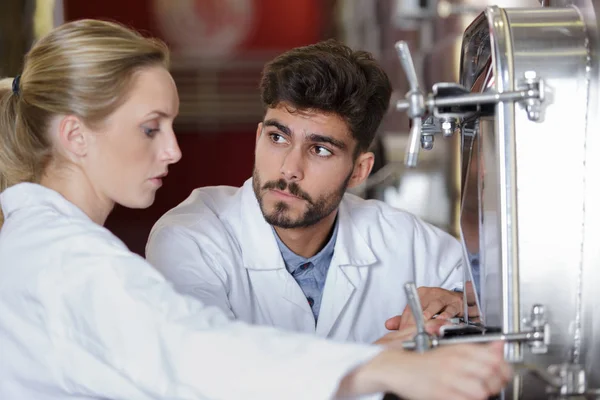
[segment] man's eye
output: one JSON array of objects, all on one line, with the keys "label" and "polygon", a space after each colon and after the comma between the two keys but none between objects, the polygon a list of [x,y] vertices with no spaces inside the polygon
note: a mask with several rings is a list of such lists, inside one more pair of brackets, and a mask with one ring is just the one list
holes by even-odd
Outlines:
[{"label": "man's eye", "polygon": [[286,141],[286,140],[282,135],[275,133],[270,134],[270,136],[271,140],[275,143],[285,143]]},{"label": "man's eye", "polygon": [[314,151],[317,156],[324,157],[328,157],[334,154],[331,151],[325,147],[321,146],[315,146],[314,149]]}]

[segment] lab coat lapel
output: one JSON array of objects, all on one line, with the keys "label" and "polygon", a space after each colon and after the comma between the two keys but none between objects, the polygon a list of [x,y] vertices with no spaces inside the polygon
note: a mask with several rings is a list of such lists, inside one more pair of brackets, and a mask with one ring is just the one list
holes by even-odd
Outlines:
[{"label": "lab coat lapel", "polygon": [[255,270],[268,270],[285,269],[285,265],[276,242],[271,226],[265,221],[252,187],[252,179],[246,181],[242,188],[242,192],[239,198],[239,215],[235,216],[231,221],[232,227],[237,233],[242,253],[243,264],[245,268]]},{"label": "lab coat lapel", "polygon": [[[244,184],[240,198],[240,214],[237,218],[239,231],[237,235],[240,239],[239,241],[241,248],[244,267],[249,270],[249,275],[254,283],[261,283],[254,288],[266,291],[266,297],[271,298],[274,308],[280,308],[279,313],[284,313],[286,309],[280,309],[286,305],[276,301],[277,296],[300,308],[302,313],[308,313],[312,316],[312,312],[302,291],[292,276],[288,273],[271,227],[264,219],[252,187],[252,180],[248,179]],[[294,318],[293,314],[289,317]]]},{"label": "lab coat lapel", "polygon": [[[365,282],[369,273],[369,268],[362,268],[376,263],[377,259],[369,246],[356,227],[351,215],[346,198],[343,199],[339,208],[339,228],[333,258],[329,268],[323,294],[316,331],[319,336],[326,337],[330,334],[342,313],[353,313],[357,310],[346,309],[352,296]],[[356,303],[355,307],[360,306]]]}]

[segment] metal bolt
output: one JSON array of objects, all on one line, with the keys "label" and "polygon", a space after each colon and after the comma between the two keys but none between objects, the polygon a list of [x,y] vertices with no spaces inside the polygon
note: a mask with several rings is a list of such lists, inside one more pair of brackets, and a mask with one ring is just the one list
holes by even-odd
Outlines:
[{"label": "metal bolt", "polygon": [[553,365],[548,366],[548,372],[552,375],[558,377],[562,383],[557,392],[563,396],[570,396],[584,394],[587,388],[587,384],[586,373],[582,366],[577,364],[565,364]]},{"label": "metal bolt", "polygon": [[528,119],[532,121],[538,121],[540,118],[541,113],[539,104],[529,104],[526,106],[526,110],[528,117]]},{"label": "metal bolt", "polygon": [[445,137],[448,137],[452,136],[456,127],[456,123],[453,119],[449,119],[447,120],[443,120],[441,126],[442,132]]},{"label": "metal bolt", "polygon": [[545,354],[548,350],[548,346],[550,338],[550,332],[549,327],[546,322],[545,312],[544,305],[536,304],[532,307],[530,324],[531,328],[535,331],[540,332],[544,334],[543,340],[530,342],[530,349],[533,354]]},{"label": "metal bolt", "polygon": [[543,83],[537,76],[537,72],[533,70],[529,70],[524,72],[524,77],[522,81],[525,85],[526,90],[538,89],[540,94],[539,93],[539,98],[531,98],[524,101],[524,106],[529,120],[534,121],[538,121],[541,117],[541,103],[544,97],[544,87]]},{"label": "metal bolt", "polygon": [[421,140],[421,147],[425,150],[430,150],[433,148],[434,142],[434,137],[431,135],[422,135]]},{"label": "metal bolt", "polygon": [[526,71],[525,70],[524,77],[527,81],[532,81],[536,79],[537,75],[536,71],[530,70]]},{"label": "metal bolt", "polygon": [[532,320],[538,320],[536,321],[544,320],[545,310],[544,311],[544,306],[539,304],[535,304],[532,308]]}]

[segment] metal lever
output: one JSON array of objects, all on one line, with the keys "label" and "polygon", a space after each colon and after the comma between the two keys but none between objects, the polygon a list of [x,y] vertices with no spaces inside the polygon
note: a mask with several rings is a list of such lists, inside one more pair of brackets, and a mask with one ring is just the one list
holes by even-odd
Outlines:
[{"label": "metal lever", "polygon": [[399,56],[401,63],[406,74],[407,78],[409,84],[410,92],[420,92],[420,89],[415,67],[410,52],[408,45],[405,41],[398,41],[395,46]]},{"label": "metal lever", "polygon": [[404,287],[408,303],[416,323],[417,333],[413,339],[415,347],[412,349],[419,353],[423,353],[433,347],[432,337],[426,332],[423,312],[416,285],[412,282],[407,282]]},{"label": "metal lever", "polygon": [[[466,344],[483,343],[487,343],[499,341],[508,342],[528,342],[541,341],[545,340],[545,336],[543,332],[523,332],[519,333],[504,333],[479,335],[447,338],[431,338],[431,347],[435,347],[449,345]],[[417,350],[419,345],[416,339],[403,342],[403,348],[406,350]]]},{"label": "metal lever", "polygon": [[422,131],[422,118],[425,113],[425,105],[424,96],[420,88],[416,72],[407,42],[402,41],[398,41],[395,46],[401,63],[406,75],[409,85],[410,90],[406,95],[408,103],[408,108],[407,113],[412,122],[412,126],[409,138],[409,144],[405,156],[405,164],[409,167],[415,167],[417,164]]}]

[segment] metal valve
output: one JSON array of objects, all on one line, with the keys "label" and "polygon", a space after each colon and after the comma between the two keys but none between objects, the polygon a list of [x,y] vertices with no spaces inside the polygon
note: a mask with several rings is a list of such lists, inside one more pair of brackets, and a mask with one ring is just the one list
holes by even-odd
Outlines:
[{"label": "metal valve", "polygon": [[[403,347],[407,350],[411,350],[421,353],[442,345],[473,343],[486,343],[495,341],[516,342],[522,342],[528,344],[533,354],[538,354],[547,352],[550,337],[549,326],[546,320],[544,306],[536,304],[532,307],[531,318],[527,323],[531,329],[530,331],[500,334],[486,334],[448,338],[439,338],[428,334],[425,329],[425,323],[416,285],[411,282],[405,284],[404,288],[409,306],[414,317],[417,329],[417,333],[411,341],[404,342]],[[528,373],[535,376],[546,384],[548,393],[554,395],[561,399],[584,394],[600,395],[600,390],[587,388],[586,373],[582,366],[578,364],[567,363],[558,365],[552,365],[546,370],[532,364],[527,364],[520,362],[512,362],[513,367],[517,373]]]},{"label": "metal valve", "polygon": [[417,333],[413,339],[403,343],[403,347],[408,350],[413,350],[419,352],[423,352],[435,347],[443,345],[471,343],[485,343],[497,341],[514,342],[523,342],[529,344],[533,352],[538,354],[546,352],[550,337],[548,324],[545,320],[543,306],[539,305],[535,305],[532,310],[532,319],[530,323],[532,330],[528,331],[511,333],[499,333],[447,338],[439,338],[428,334],[425,329],[425,322],[423,317],[422,310],[416,286],[413,282],[408,282],[404,286],[409,306],[414,317],[417,329]]},{"label": "metal valve", "polygon": [[411,121],[411,127],[408,145],[405,155],[405,165],[409,167],[416,167],[418,159],[420,144],[423,149],[428,150],[433,147],[434,133],[441,133],[446,137],[451,136],[465,119],[477,114],[494,113],[496,103],[503,102],[515,102],[519,104],[526,110],[528,117],[532,122],[541,120],[546,102],[544,81],[533,71],[527,71],[519,83],[518,90],[502,92],[487,91],[482,93],[472,93],[460,84],[443,82],[433,85],[433,92],[427,95],[422,92],[407,42],[399,41],[395,46],[402,66],[405,72],[409,86],[409,90],[405,100],[398,101],[395,107],[397,111],[406,111]]}]

